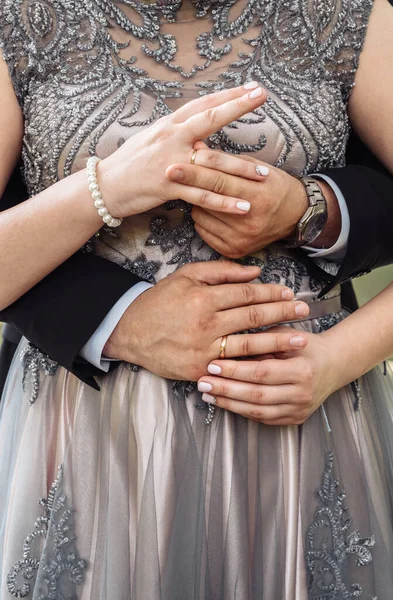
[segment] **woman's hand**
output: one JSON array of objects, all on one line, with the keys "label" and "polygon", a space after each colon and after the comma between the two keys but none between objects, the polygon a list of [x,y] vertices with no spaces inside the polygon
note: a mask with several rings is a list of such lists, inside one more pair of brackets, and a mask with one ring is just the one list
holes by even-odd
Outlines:
[{"label": "woman's hand", "polygon": [[[194,165],[188,164],[171,165],[167,171],[167,177],[171,181],[210,190],[215,193],[238,197],[251,203],[251,210],[240,220],[233,215],[219,213],[205,206],[194,206],[192,213],[196,230],[208,245],[221,254],[230,258],[239,258],[253,253],[276,241],[284,239],[293,234],[297,223],[306,211],[309,205],[304,186],[299,180],[280,169],[268,165],[248,156],[235,156],[210,149],[199,141],[195,146],[197,152]],[[328,203],[328,223],[313,245],[330,247],[338,239],[341,223],[341,216],[336,197],[328,184],[321,181],[320,183]],[[257,165],[259,171],[267,174],[261,177],[256,170]]]},{"label": "woman's hand", "polygon": [[[323,334],[311,334],[291,329],[292,334],[298,333],[307,339],[307,345],[303,350],[281,354],[276,357],[255,359],[247,361],[215,360],[208,367],[208,371],[216,376],[203,376],[198,383],[198,389],[203,392],[203,400],[251,419],[269,425],[298,425],[306,421],[325,400],[328,396],[341,387],[342,382],[338,380],[337,356],[329,336]],[[269,329],[278,333],[289,330],[285,327]]]},{"label": "woman's hand", "polygon": [[119,149],[100,163],[98,169],[98,177],[104,200],[111,214],[116,217],[124,217],[147,211],[169,200],[181,198],[192,204],[201,206],[219,212],[232,213],[237,216],[246,214],[250,206],[244,199],[213,192],[200,186],[191,186],[169,181],[164,174],[169,165],[180,162],[190,162],[195,142],[209,136],[231,122],[252,111],[265,102],[267,93],[253,81],[243,86],[204,96],[186,104],[173,113],[161,118],[153,125],[127,140]]},{"label": "woman's hand", "polygon": [[308,314],[309,308],[304,302],[292,301],[293,291],[279,285],[248,283],[260,274],[259,268],[247,267],[224,261],[192,263],[181,268],[138,297],[130,306],[115,329],[104,349],[106,356],[142,366],[158,375],[171,379],[197,381],[206,371],[208,364],[219,356],[222,337],[227,334],[226,357],[236,357],[290,350],[304,347],[306,340],[303,334],[289,329],[275,330],[266,333],[230,335],[234,332],[304,317]]}]

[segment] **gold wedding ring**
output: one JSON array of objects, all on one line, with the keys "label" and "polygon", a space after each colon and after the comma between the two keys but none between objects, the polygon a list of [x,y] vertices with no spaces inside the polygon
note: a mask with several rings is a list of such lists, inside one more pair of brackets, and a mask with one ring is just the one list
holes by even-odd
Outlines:
[{"label": "gold wedding ring", "polygon": [[219,359],[225,359],[225,353],[227,344],[228,336],[229,335],[224,335],[221,340],[219,355]]},{"label": "gold wedding ring", "polygon": [[190,162],[193,166],[195,163],[197,152],[199,150],[195,149],[194,148],[191,158]]}]

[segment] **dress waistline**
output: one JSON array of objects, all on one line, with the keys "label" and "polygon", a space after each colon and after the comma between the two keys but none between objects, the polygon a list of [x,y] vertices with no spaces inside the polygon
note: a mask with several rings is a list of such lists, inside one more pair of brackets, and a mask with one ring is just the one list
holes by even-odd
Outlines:
[{"label": "dress waistline", "polygon": [[342,295],[338,294],[337,295],[327,298],[311,302],[301,299],[309,305],[310,309],[309,315],[305,318],[298,319],[290,321],[286,321],[285,323],[293,323],[307,321],[320,318],[325,317],[333,313],[338,313],[342,311],[341,296]]}]

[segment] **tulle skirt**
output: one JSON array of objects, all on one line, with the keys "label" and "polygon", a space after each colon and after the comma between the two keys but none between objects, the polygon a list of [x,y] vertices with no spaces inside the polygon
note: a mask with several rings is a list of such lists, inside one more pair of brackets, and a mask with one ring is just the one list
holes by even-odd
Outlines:
[{"label": "tulle skirt", "polygon": [[[99,380],[101,391],[95,391],[61,368],[51,375],[41,374],[40,394],[32,406],[28,401],[36,391],[28,377],[23,392],[20,356],[15,357],[2,400],[0,424],[0,600],[24,597],[35,600],[72,600],[308,600],[391,600],[393,596],[393,389],[391,372],[378,367],[360,380],[361,398],[352,385],[336,393],[301,427],[268,427],[218,409],[210,426],[204,424],[207,408],[193,387],[168,381],[141,369],[135,373],[126,363]],[[308,321],[295,327],[317,332],[317,321]]]}]

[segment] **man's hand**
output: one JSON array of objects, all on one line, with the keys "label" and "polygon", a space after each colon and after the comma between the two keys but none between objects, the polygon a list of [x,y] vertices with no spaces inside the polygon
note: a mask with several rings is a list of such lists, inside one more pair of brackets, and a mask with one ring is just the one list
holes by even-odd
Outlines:
[{"label": "man's hand", "polygon": [[[292,235],[298,222],[309,206],[305,188],[299,180],[282,170],[265,164],[250,156],[235,156],[209,149],[201,141],[194,145],[197,150],[194,165],[188,164],[173,165],[167,169],[167,177],[172,181],[213,191],[218,194],[235,196],[251,203],[251,209],[247,214],[240,216],[221,213],[199,206],[193,208],[192,215],[195,222],[195,229],[207,244],[224,256],[231,258],[239,258],[256,252],[276,241],[284,239]],[[329,220],[322,233],[312,245],[316,247],[328,247],[334,244],[338,237],[341,224],[341,216],[336,197],[327,183],[319,182],[327,199]],[[268,174],[264,176],[258,175],[256,168],[257,164]]]},{"label": "man's hand", "polygon": [[[225,261],[193,263],[183,267],[145,292],[134,301],[123,316],[104,348],[104,355],[136,364],[166,378],[195,381],[206,373],[207,365],[219,356],[222,336],[267,325],[304,318],[309,312],[308,306],[302,302],[292,301],[293,292],[284,286],[265,284],[249,284],[259,273],[259,268],[243,266]],[[306,343],[305,336],[289,330],[278,334],[269,331],[257,334],[229,335],[225,354],[227,358],[262,354],[303,348]]]}]

